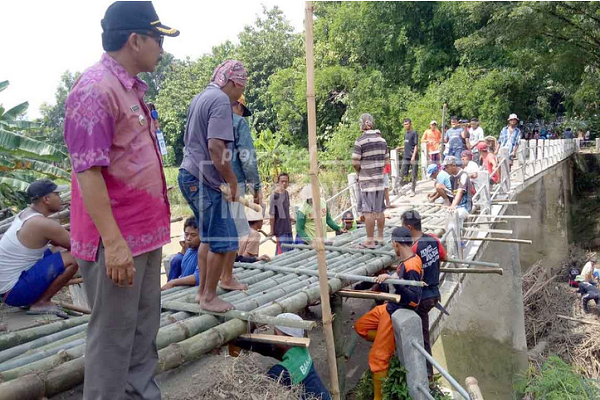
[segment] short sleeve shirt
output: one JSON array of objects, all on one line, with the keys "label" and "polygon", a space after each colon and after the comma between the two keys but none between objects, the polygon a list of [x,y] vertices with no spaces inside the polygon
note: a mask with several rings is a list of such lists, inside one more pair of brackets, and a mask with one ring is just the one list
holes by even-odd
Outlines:
[{"label": "short sleeve shirt", "polygon": [[271,194],[269,201],[269,214],[275,221],[273,229],[274,236],[280,236],[284,234],[292,234],[291,220],[290,215],[290,205],[289,194],[287,190],[283,193],[279,193],[275,192]]},{"label": "short sleeve shirt", "polygon": [[423,138],[423,142],[427,142],[427,149],[429,154],[436,154],[440,152],[441,132],[435,128],[435,130],[429,129],[424,132]]},{"label": "short sleeve shirt", "polygon": [[463,128],[450,128],[446,133],[446,138],[448,139],[448,143],[449,151],[453,153],[459,150],[464,150],[464,144],[461,134],[462,136]]},{"label": "short sleeve shirt", "polygon": [[436,177],[436,182],[442,184],[450,191],[452,190],[452,185],[451,181],[450,176],[446,171],[442,170],[441,170]]},{"label": "short sleeve shirt", "polygon": [[460,203],[456,206],[465,208],[469,213],[471,209],[471,182],[468,176],[467,172],[461,169],[456,176],[451,176],[452,188],[455,197],[461,190],[463,193]]},{"label": "short sleeve shirt", "polygon": [[170,211],[161,157],[156,136],[156,126],[143,99],[147,86],[142,80],[128,74],[124,67],[106,53],[99,62],[85,71],[75,83],[68,96],[65,107],[65,139],[72,165],[71,234],[71,252],[77,258],[88,261],[95,261],[100,241],[100,235],[84,205],[81,191],[76,175],[94,167],[101,167],[116,222],[134,257],[159,248],[170,241]]},{"label": "short sleeve shirt", "polygon": [[188,110],[186,130],[184,136],[184,156],[181,166],[208,186],[216,190],[225,182],[214,166],[210,157],[208,146],[209,139],[217,139],[225,141],[230,154],[232,150],[234,138],[233,129],[233,113],[229,97],[219,88],[211,84],[202,92],[194,98]]},{"label": "short sleeve shirt", "polygon": [[388,150],[386,141],[376,130],[367,130],[355,141],[352,159],[360,162],[359,182],[361,191],[367,192],[380,191],[384,190],[383,170],[385,166],[385,162],[388,157]]},{"label": "short sleeve shirt", "polygon": [[[469,135],[470,143],[472,146],[477,144],[479,142],[484,140],[484,132],[483,130],[480,126],[475,129],[469,128]],[[477,147],[474,147],[473,150],[474,153],[478,152]]]},{"label": "short sleeve shirt", "polygon": [[[418,136],[417,132],[413,130],[414,131],[409,131],[405,133],[404,142],[404,160],[411,160],[414,150],[418,145]],[[417,150],[416,157],[418,159],[419,154]]]}]

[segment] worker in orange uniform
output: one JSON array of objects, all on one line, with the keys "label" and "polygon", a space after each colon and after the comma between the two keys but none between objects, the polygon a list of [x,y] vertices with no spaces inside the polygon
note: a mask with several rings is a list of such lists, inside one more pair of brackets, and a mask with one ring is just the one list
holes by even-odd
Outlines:
[{"label": "worker in orange uniform", "polygon": [[[395,341],[391,315],[400,308],[416,311],[421,297],[421,286],[392,285],[395,292],[401,296],[400,303],[389,303],[378,306],[357,320],[354,328],[358,335],[367,340],[374,342],[369,354],[369,366],[373,376],[374,400],[382,400],[382,384],[388,373],[389,363],[395,351]],[[401,261],[394,275],[382,274],[377,277],[377,282],[381,284],[390,278],[418,281],[422,280],[423,273],[421,260],[412,250],[413,240],[410,230],[404,227],[396,227],[392,233],[392,239],[395,253]]]}]

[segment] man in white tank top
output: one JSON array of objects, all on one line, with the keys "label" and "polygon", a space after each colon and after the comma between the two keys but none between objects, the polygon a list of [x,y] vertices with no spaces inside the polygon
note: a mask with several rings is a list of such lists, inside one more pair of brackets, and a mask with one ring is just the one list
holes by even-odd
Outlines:
[{"label": "man in white tank top", "polygon": [[59,192],[69,188],[58,186],[50,180],[45,179],[32,182],[26,191],[33,203],[16,216],[10,227],[0,240],[0,300],[9,305],[18,307],[29,306],[29,314],[53,314],[67,319],[67,314],[51,302],[51,298],[74,276],[78,269],[77,262],[69,251],[51,252],[49,244],[70,250],[70,236],[68,231],[62,227],[58,221],[46,217],[61,210],[62,205]]}]

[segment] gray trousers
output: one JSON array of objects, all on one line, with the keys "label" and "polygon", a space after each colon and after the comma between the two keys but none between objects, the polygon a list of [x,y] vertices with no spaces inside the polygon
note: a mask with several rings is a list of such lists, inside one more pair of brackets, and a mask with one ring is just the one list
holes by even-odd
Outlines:
[{"label": "gray trousers", "polygon": [[77,260],[83,277],[88,299],[92,312],[87,331],[85,358],[84,400],[110,400],[133,399],[155,400],[161,398],[160,390],[153,377],[158,358],[156,338],[160,322],[160,273],[162,248],[134,257],[135,274],[133,287],[119,287],[106,276],[104,247],[100,246],[96,262]]}]

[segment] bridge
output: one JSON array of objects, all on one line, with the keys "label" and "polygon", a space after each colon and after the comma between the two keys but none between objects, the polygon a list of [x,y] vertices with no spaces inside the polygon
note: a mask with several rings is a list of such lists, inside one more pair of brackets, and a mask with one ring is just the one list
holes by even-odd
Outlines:
[{"label": "bridge", "polygon": [[[502,172],[502,182],[491,188],[486,172],[482,172],[474,199],[477,212],[468,217],[462,235],[457,214],[448,212],[445,207],[426,202],[426,194],[432,187],[431,182],[420,181],[417,186],[417,195],[408,201],[404,198],[393,199],[398,208],[388,209],[384,245],[375,252],[353,248],[365,237],[364,228],[334,238],[332,247],[326,249],[330,294],[334,295],[354,282],[365,281],[382,269],[390,266],[395,262],[390,236],[394,225],[400,225],[400,213],[410,209],[418,210],[423,217],[424,230],[440,236],[452,259],[474,262],[491,257],[503,267],[503,276],[477,276],[463,272],[462,268],[472,268],[472,264],[448,263],[440,279],[441,303],[449,311],[450,317],[435,309],[430,314],[432,340],[437,340],[445,327],[459,325],[465,320],[452,321],[462,314],[461,298],[474,287],[472,279],[485,279],[492,296],[505,289],[509,293],[508,310],[498,311],[498,318],[508,318],[510,327],[502,338],[510,341],[512,350],[526,351],[520,283],[519,243],[494,239],[495,234],[513,233],[512,229],[496,229],[491,222],[501,219],[511,228],[521,218],[510,211],[520,193],[554,171],[581,147],[579,140],[521,140],[517,158],[511,171],[505,150],[501,154],[499,166]],[[161,322],[157,340],[159,355],[158,374],[194,360],[245,333],[248,326],[247,321],[274,322],[277,315],[286,312],[298,312],[320,299],[315,249],[301,248],[275,257],[272,261],[253,264],[236,263],[234,271],[237,279],[250,286],[246,292],[221,292],[222,298],[234,304],[237,309],[223,314],[214,314],[203,311],[194,301],[197,288],[174,288],[163,292]],[[85,331],[89,316],[82,316],[0,335],[0,395],[0,399],[39,398],[68,390],[83,382]],[[348,194],[353,198],[355,181],[349,176]],[[334,314],[341,306],[341,301],[334,296],[332,304]],[[335,356],[343,357],[341,341]],[[301,326],[310,330],[314,324],[307,323]],[[391,173],[397,177],[397,162]],[[490,313],[484,309],[476,313]]]}]

